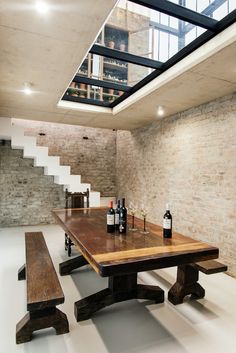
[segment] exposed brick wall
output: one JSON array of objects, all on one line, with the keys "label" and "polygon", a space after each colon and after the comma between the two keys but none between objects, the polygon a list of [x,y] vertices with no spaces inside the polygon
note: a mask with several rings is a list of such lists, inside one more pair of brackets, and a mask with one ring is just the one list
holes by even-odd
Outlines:
[{"label": "exposed brick wall", "polygon": [[43,168],[39,167],[34,167],[32,159],[23,159],[23,150],[12,150],[10,141],[6,141],[5,145],[0,145],[0,227],[24,225],[33,225],[49,223],[53,223],[53,218],[50,211],[54,208],[64,207],[65,201],[63,187],[55,184],[52,176],[44,176]]},{"label": "exposed brick wall", "polygon": [[[219,246],[222,260],[229,265],[229,273],[236,276],[236,214],[236,94],[203,105],[165,119],[159,120],[148,126],[128,132],[124,131],[114,132],[109,130],[85,128],[56,124],[20,121],[27,129],[28,135],[36,135],[40,132],[46,133],[46,136],[38,136],[39,145],[48,146],[53,155],[60,155],[63,164],[72,166],[72,173],[89,176],[82,180],[91,183],[93,188],[109,196],[115,195],[116,186],[120,196],[125,196],[129,205],[130,200],[138,204],[144,203],[148,208],[148,220],[161,224],[166,201],[170,203],[174,221],[174,229],[187,235]],[[5,146],[0,146],[0,226],[7,226],[25,224],[37,224],[51,222],[50,209],[64,205],[64,196],[62,187],[54,184],[52,177],[43,175],[43,168],[32,168],[32,160],[22,159],[22,151],[10,149],[10,142]],[[89,140],[83,140],[82,136],[88,136]]]},{"label": "exposed brick wall", "polygon": [[[116,141],[116,132],[111,130],[90,128],[79,126],[32,121],[22,120],[16,120],[17,125],[22,125],[25,129],[25,135],[37,136],[37,145],[49,147],[49,155],[54,156],[60,156],[60,165],[66,165],[71,166],[71,173],[81,175],[81,182],[91,184],[92,190],[101,192],[101,196],[115,196],[116,192],[115,181]],[[40,136],[39,133],[45,133],[45,136]],[[88,137],[88,139],[83,139],[83,137]]]},{"label": "exposed brick wall", "polygon": [[236,95],[231,95],[165,119],[157,121],[143,128],[137,129],[131,132],[121,131],[117,132],[117,188],[120,196],[124,195],[128,202],[133,201],[139,204],[144,203],[148,209],[148,219],[161,225],[166,202],[171,203],[171,210],[174,219],[173,224],[175,230],[190,236],[219,246],[222,260],[229,265],[229,273],[236,275],[236,121]]}]

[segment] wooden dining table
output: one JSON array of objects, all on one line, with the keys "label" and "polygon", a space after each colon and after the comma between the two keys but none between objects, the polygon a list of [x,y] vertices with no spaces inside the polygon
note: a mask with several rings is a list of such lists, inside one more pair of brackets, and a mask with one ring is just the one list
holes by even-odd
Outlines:
[{"label": "wooden dining table", "polygon": [[198,272],[194,265],[197,262],[218,258],[219,252],[218,248],[175,232],[173,232],[171,239],[163,238],[163,228],[147,221],[146,226],[149,232],[148,234],[142,234],[143,220],[135,218],[136,231],[129,230],[131,223],[131,216],[128,217],[127,234],[107,233],[106,228],[106,218],[107,208],[89,208],[87,209],[58,209],[52,211],[57,222],[69,236],[81,254],[63,262],[59,265],[60,275],[68,275],[74,270],[88,264],[102,277],[108,277],[108,287],[85,298],[79,300],[74,304],[76,321],[88,320],[97,311],[114,303],[136,298],[151,300],[161,304],[164,300],[164,291],[158,286],[138,284],[137,279],[138,272],[178,266],[176,283],[170,289],[168,293],[168,300],[174,304],[180,304],[183,300],[183,296],[189,294],[194,298],[202,298],[205,294],[205,290],[198,282]]}]

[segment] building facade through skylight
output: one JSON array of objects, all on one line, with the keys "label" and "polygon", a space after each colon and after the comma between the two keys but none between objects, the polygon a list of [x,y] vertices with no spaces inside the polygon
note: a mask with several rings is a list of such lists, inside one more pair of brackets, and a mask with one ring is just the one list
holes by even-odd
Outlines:
[{"label": "building facade through skylight", "polygon": [[235,16],[236,0],[161,0],[157,2],[153,0],[120,0],[110,16],[86,57],[80,66],[76,75],[63,96],[63,100],[113,107],[163,72],[232,23]]}]

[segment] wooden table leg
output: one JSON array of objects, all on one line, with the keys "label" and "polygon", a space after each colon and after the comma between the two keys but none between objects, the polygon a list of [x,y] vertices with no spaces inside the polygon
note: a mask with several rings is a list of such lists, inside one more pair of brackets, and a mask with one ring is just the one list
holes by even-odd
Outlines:
[{"label": "wooden table leg", "polygon": [[67,275],[71,273],[72,271],[73,270],[81,267],[88,264],[87,260],[81,255],[76,257],[65,261],[59,264],[59,271],[60,275]]},{"label": "wooden table leg", "polygon": [[175,305],[183,303],[183,300],[186,295],[191,295],[192,300],[193,299],[199,299],[204,297],[205,295],[205,291],[203,287],[197,282],[199,278],[199,273],[195,266],[190,264],[186,264],[188,265],[184,265],[178,266],[177,273],[177,280],[175,284],[171,287],[168,293],[168,299],[171,303]]},{"label": "wooden table leg", "polygon": [[132,274],[116,276],[109,277],[108,282],[108,288],[105,289],[87,297],[76,302],[75,303],[74,311],[75,315],[77,321],[81,321],[89,319],[95,312],[105,307],[113,304],[119,302],[131,299],[144,299],[153,300],[157,303],[161,303],[164,302],[164,291],[160,287],[156,286],[149,286],[141,285],[137,284],[137,273]]}]

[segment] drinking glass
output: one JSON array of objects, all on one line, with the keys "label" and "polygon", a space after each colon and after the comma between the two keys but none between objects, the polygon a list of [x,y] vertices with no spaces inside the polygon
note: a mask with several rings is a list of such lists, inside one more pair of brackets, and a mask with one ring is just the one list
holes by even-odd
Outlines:
[{"label": "drinking glass", "polygon": [[149,234],[149,231],[147,231],[146,226],[146,222],[147,210],[144,206],[143,204],[141,207],[141,214],[143,218],[143,230],[139,231],[143,234]]},{"label": "drinking glass", "polygon": [[135,228],[134,221],[134,216],[137,209],[137,208],[132,201],[129,205],[129,212],[132,217],[132,224],[131,228],[128,229],[131,231],[137,231],[137,228]]}]

